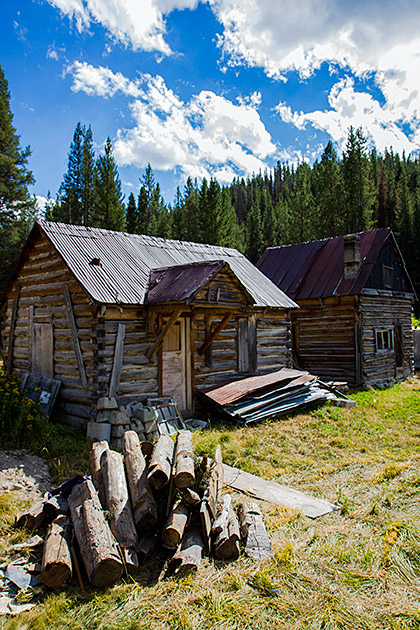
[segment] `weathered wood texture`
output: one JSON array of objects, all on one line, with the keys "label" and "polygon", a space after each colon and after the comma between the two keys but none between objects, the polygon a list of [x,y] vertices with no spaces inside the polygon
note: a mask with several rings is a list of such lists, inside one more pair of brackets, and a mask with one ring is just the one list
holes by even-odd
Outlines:
[{"label": "weathered wood texture", "polygon": [[183,500],[179,500],[174,505],[168,518],[162,533],[162,540],[165,546],[171,549],[177,548],[182,538],[188,520],[190,509],[188,505]]},{"label": "weathered wood texture", "polygon": [[41,571],[41,581],[50,588],[57,589],[62,587],[72,577],[72,564],[69,544],[71,533],[71,521],[69,517],[62,515],[56,518],[49,528],[44,544]]},{"label": "weathered wood texture", "polygon": [[240,537],[239,524],[235,513],[232,508],[230,495],[223,496],[223,506],[212,526],[212,533],[214,541],[213,546],[216,559],[234,560],[238,558],[240,553],[239,546]]},{"label": "weathered wood texture", "polygon": [[181,577],[195,571],[199,568],[201,562],[203,550],[203,541],[201,533],[198,527],[193,527],[185,536],[182,541],[179,549],[173,557],[169,565],[169,570],[174,572],[174,574]]},{"label": "weathered wood texture", "polygon": [[222,489],[224,477],[224,472],[220,445],[217,444],[214,461],[208,460],[208,466],[204,473],[207,479],[207,486],[204,490],[199,512],[203,538],[204,548],[208,554],[211,548],[211,530],[213,523],[222,504]]},{"label": "weathered wood texture", "polygon": [[174,452],[174,443],[171,437],[166,435],[160,436],[155,444],[150,461],[147,478],[151,485],[157,490],[159,490],[169,482],[171,477]]},{"label": "weathered wood texture", "polygon": [[45,523],[46,517],[44,510],[45,500],[41,500],[30,507],[15,518],[15,527],[20,528],[26,527],[28,529],[35,529],[41,527]]},{"label": "weathered wood texture", "polygon": [[123,565],[118,552],[118,547],[103,513],[96,490],[89,479],[74,488],[69,498],[69,503],[74,529],[89,580],[95,586],[104,588],[114,583],[121,577],[123,570]]},{"label": "weathered wood texture", "polygon": [[147,478],[147,467],[138,436],[134,431],[128,431],[123,434],[122,441],[122,448],[124,456],[124,462],[128,486],[130,494],[135,524],[139,534],[154,527],[157,521],[157,509],[151,486]]},{"label": "weathered wood texture", "polygon": [[196,295],[192,303],[197,306],[230,307],[245,307],[249,302],[249,298],[236,278],[231,272],[222,270],[201,290]]},{"label": "weathered wood texture", "polygon": [[[412,327],[411,320],[412,300],[408,297],[400,297],[393,295],[386,295],[387,292],[378,292],[378,295],[361,295],[360,300],[360,308],[362,316],[362,327],[363,333],[362,337],[363,379],[365,383],[372,383],[394,379],[400,380],[412,375],[414,358]],[[394,349],[389,351],[377,351],[375,337],[375,330],[392,328],[394,339]],[[396,357],[396,326],[400,327],[402,339],[402,365],[398,367]]]},{"label": "weathered wood texture", "polygon": [[[60,417],[71,422],[78,423],[85,422],[93,416],[92,402],[94,397],[93,391],[96,378],[96,363],[94,359],[94,349],[96,341],[95,324],[92,317],[92,308],[88,297],[74,278],[44,235],[35,244],[21,270],[18,279],[21,287],[13,336],[14,343],[9,345],[13,304],[16,283],[12,286],[7,298],[7,306],[2,321],[2,336],[5,355],[11,363],[11,369],[20,372],[43,369],[39,364],[33,336],[37,328],[45,332],[48,327],[52,334],[51,349],[53,353],[52,372],[51,376],[63,382],[60,394]],[[74,320],[80,344],[80,349],[89,387],[86,389],[81,383],[73,343],[73,337],[66,304],[62,290],[63,283],[67,284],[73,308]],[[72,409],[71,405],[78,405],[78,409]]]},{"label": "weathered wood texture", "polygon": [[178,433],[175,451],[174,461],[175,471],[175,484],[177,488],[193,488],[195,480],[193,447],[191,431],[183,430]]},{"label": "weathered wood texture", "polygon": [[104,492],[111,530],[123,550],[128,552],[126,555],[126,563],[135,567],[138,563],[137,557],[134,551],[137,547],[137,535],[128,494],[128,490],[125,476],[123,459],[120,453],[109,449],[105,449],[101,457],[101,465],[103,478]]},{"label": "weathered wood texture", "polygon": [[245,553],[256,560],[262,560],[273,555],[270,541],[265,526],[262,513],[258,504],[253,501],[248,503],[242,503],[239,507],[239,518],[241,533],[245,548]]},{"label": "weathered wood texture", "polygon": [[104,440],[100,442],[93,442],[89,455],[90,467],[92,481],[98,494],[101,504],[105,508],[106,506],[106,500],[103,479],[101,464],[101,459],[103,452],[109,448],[108,442]]},{"label": "weathered wood texture", "polygon": [[[354,297],[327,298],[321,302],[317,300],[303,301],[299,303],[300,309],[292,311],[292,323],[297,325],[297,333],[296,348],[299,365],[310,372],[328,380],[345,380],[352,384],[356,383],[356,364],[355,331],[357,303]],[[280,340],[276,337],[273,342],[278,344]]]}]

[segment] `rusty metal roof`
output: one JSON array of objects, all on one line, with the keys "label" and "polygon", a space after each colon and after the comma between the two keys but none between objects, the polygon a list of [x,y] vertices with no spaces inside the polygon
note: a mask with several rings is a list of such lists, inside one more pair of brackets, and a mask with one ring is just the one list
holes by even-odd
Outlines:
[{"label": "rusty metal roof", "polygon": [[267,248],[258,262],[256,266],[281,289],[294,300],[300,300],[326,297],[336,295],[357,295],[363,290],[378,256],[386,240],[391,237],[397,247],[392,231],[388,227],[359,233],[361,261],[359,270],[355,278],[344,278],[344,236],[339,236],[327,239],[271,248]]},{"label": "rusty metal roof", "polygon": [[275,385],[282,386],[298,378],[300,383],[314,381],[316,377],[304,371],[284,368],[268,374],[245,378],[203,390],[201,390],[207,398],[220,405],[228,405],[252,393],[269,386]]},{"label": "rusty metal roof", "polygon": [[162,269],[152,270],[149,277],[149,284],[145,299],[145,304],[154,304],[166,302],[188,302],[204,286],[212,279],[217,272],[227,265],[224,261],[205,261],[176,266]]},{"label": "rusty metal roof", "polygon": [[[159,238],[54,222],[37,221],[27,242],[33,241],[39,231],[47,237],[77,280],[92,299],[100,303],[144,304],[149,283],[149,273],[153,270],[207,261],[224,261],[252,297],[256,306],[269,307],[295,308],[296,304],[276,286],[243,255],[236,250],[218,246]],[[11,279],[17,275],[18,265]],[[25,248],[20,261],[25,257]],[[99,265],[95,259],[101,260]],[[162,293],[162,299],[167,300]]]}]

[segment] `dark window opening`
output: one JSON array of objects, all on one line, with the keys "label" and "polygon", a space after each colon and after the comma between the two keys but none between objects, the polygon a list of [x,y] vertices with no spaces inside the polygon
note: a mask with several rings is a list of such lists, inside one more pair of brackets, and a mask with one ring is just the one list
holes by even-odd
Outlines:
[{"label": "dark window opening", "polygon": [[386,329],[376,329],[375,333],[376,347],[376,351],[389,351],[393,350],[393,328],[388,328]]}]

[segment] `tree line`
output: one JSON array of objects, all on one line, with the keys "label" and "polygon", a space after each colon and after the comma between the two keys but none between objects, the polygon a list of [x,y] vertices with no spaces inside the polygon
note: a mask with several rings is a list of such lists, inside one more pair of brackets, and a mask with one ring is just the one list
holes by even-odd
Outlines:
[{"label": "tree line", "polygon": [[[361,128],[350,128],[343,153],[339,157],[332,143],[328,142],[321,156],[312,166],[304,162],[294,165],[278,162],[273,169],[244,178],[235,178],[230,185],[222,185],[214,178],[198,180],[189,177],[183,187],[178,187],[173,202],[166,204],[150,163],[140,178],[137,195],[131,193],[125,203],[111,141],[108,137],[100,156],[94,157],[92,128],[77,123],[69,150],[67,170],[54,201],[49,195],[44,217],[50,220],[219,245],[237,248],[255,263],[266,247],[323,238],[380,227],[392,227],[415,285],[420,290],[420,249],[417,245],[420,237],[420,159],[386,150],[383,155],[370,148]],[[12,123],[7,82],[0,67],[0,193],[1,261],[0,282],[4,283],[6,276],[35,216],[35,205],[27,189],[33,182],[33,175],[27,168],[30,149],[20,150],[18,137]]]}]

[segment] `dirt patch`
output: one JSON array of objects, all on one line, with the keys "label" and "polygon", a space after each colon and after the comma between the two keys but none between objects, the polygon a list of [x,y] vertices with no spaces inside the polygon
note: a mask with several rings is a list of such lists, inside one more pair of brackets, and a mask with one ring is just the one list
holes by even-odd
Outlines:
[{"label": "dirt patch", "polygon": [[7,492],[13,492],[17,499],[24,501],[35,502],[41,498],[45,491],[51,489],[52,483],[48,467],[45,461],[41,457],[34,455],[30,450],[14,450],[12,451],[0,451],[0,494]]}]

